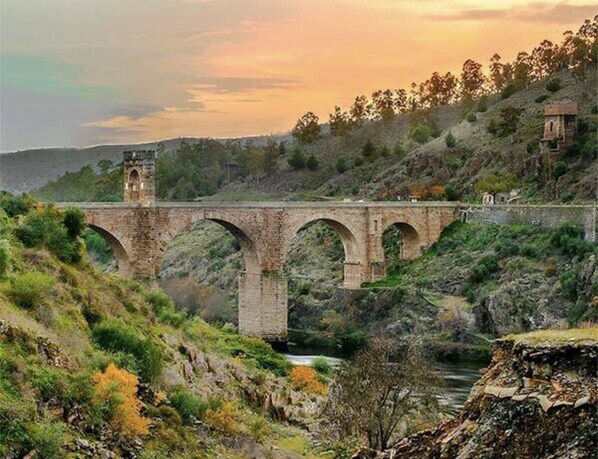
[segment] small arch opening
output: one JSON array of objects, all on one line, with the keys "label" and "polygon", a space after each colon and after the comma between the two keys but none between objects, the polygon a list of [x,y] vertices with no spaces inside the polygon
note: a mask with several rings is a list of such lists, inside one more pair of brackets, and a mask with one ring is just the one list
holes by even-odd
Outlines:
[{"label": "small arch opening", "polygon": [[139,173],[135,168],[129,174],[127,182],[127,186],[131,200],[139,200],[140,196],[141,185],[141,179]]}]

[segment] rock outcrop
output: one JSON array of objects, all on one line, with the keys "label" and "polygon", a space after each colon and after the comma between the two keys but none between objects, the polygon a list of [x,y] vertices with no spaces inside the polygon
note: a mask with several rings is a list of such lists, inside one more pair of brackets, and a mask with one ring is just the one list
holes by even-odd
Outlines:
[{"label": "rock outcrop", "polygon": [[469,458],[570,459],[595,457],[598,447],[598,345],[597,341],[577,342],[571,339],[559,344],[535,344],[526,340],[505,339],[495,342],[493,359],[481,380],[475,385],[465,406],[459,416],[433,429],[421,432],[405,439],[377,457],[387,459],[464,459]]}]

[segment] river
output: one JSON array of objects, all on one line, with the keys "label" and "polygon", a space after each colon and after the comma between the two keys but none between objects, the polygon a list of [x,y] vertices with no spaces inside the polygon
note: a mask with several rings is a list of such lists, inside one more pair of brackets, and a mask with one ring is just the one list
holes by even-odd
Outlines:
[{"label": "river", "polygon": [[[440,389],[442,393],[440,401],[454,412],[459,411],[463,406],[473,385],[477,382],[481,375],[479,371],[486,364],[474,362],[461,362],[457,363],[440,363],[436,364],[436,369],[443,379],[444,383]],[[293,364],[310,366],[315,357],[323,357],[334,367],[338,367],[345,359],[340,356],[331,356],[318,354],[312,349],[306,349],[290,345],[289,352],[285,355]]]}]

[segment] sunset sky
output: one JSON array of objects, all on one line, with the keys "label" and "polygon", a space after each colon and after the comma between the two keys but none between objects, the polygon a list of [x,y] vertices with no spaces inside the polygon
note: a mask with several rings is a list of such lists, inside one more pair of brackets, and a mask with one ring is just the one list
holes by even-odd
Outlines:
[{"label": "sunset sky", "polygon": [[458,72],[464,60],[471,57],[487,65],[494,51],[509,60],[520,50],[529,50],[544,38],[558,42],[566,29],[576,30],[582,21],[598,13],[597,1],[443,0],[0,0],[1,100],[0,151],[47,146],[83,146],[104,143],[135,142],[182,136],[231,137],[287,131],[299,116],[310,109],[325,121],[335,104],[347,108],[355,96],[379,88],[407,87],[411,82],[427,78],[434,70]]}]

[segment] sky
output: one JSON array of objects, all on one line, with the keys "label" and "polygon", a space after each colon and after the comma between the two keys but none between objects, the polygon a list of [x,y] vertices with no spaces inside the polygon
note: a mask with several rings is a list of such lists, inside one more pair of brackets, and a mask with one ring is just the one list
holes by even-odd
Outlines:
[{"label": "sky", "polygon": [[39,147],[84,146],[108,143],[131,143],[186,136],[232,137],[287,132],[304,112],[313,110],[324,122],[336,104],[346,109],[356,96],[378,89],[408,87],[411,82],[425,80],[434,70],[459,72],[463,62],[470,57],[486,65],[496,51],[505,59],[512,59],[519,50],[529,50],[545,38],[559,42],[565,30],[577,30],[582,21],[598,13],[598,1],[452,0],[0,0],[0,152]]}]

